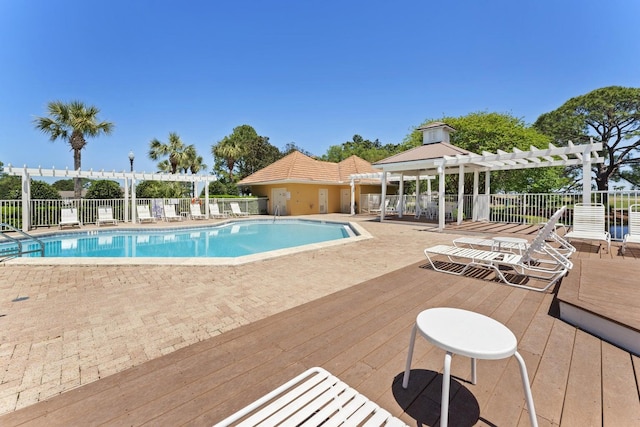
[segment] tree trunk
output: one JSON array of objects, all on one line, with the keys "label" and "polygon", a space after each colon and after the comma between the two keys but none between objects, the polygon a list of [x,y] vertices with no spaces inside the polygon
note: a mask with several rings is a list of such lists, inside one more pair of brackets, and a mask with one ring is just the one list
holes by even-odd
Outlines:
[{"label": "tree trunk", "polygon": [[[80,177],[74,177],[74,198],[79,200],[82,196],[82,181]],[[79,170],[81,166],[81,150],[74,150],[74,169]]]}]

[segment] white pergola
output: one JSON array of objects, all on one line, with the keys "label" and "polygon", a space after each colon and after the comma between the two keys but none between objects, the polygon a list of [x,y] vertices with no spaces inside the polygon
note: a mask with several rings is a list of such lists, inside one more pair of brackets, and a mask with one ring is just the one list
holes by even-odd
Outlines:
[{"label": "white pergola", "polygon": [[[411,156],[394,156],[371,165],[377,169],[382,169],[378,174],[367,174],[366,178],[380,180],[382,188],[382,201],[386,196],[386,182],[398,179],[400,183],[399,190],[402,199],[403,192],[403,180],[419,179],[423,176],[439,176],[438,203],[439,230],[445,229],[445,174],[459,174],[457,217],[457,224],[461,224],[463,218],[464,188],[464,173],[473,173],[473,208],[472,221],[488,218],[488,203],[480,203],[479,190],[479,173],[485,172],[485,195],[487,199],[490,192],[490,175],[491,171],[528,169],[546,167],[582,165],[583,173],[583,183],[582,190],[584,202],[589,202],[591,193],[591,164],[601,163],[605,160],[597,153],[602,150],[602,143],[594,143],[592,139],[589,144],[575,145],[569,141],[567,147],[557,147],[551,144],[545,149],[531,146],[529,150],[522,150],[515,148],[510,152],[499,150],[495,153],[485,152],[481,154],[469,153],[427,158],[411,158]],[[351,175],[352,189],[355,180],[365,178],[363,175]],[[428,148],[425,143],[420,149],[424,154]],[[384,210],[381,210],[380,220],[384,222]],[[451,148],[449,143],[436,143]],[[352,190],[352,212],[353,214],[354,195]],[[404,207],[399,206],[399,217]]]},{"label": "white pergola", "polygon": [[[214,175],[195,175],[160,173],[135,172],[97,171],[90,170],[86,171],[80,170],[58,169],[28,168],[26,165],[18,169],[10,164],[3,169],[8,175],[21,176],[22,182],[22,228],[26,233],[30,228],[30,209],[31,191],[30,186],[32,177],[57,177],[61,179],[84,178],[106,180],[124,180],[124,220],[128,222],[129,200],[134,207],[136,203],[135,186],[137,181],[189,182],[196,184],[201,182],[205,183],[205,203],[206,215],[208,216],[209,183],[218,180]],[[136,222],[136,209],[131,211],[131,222]],[[131,195],[128,194],[131,187]]]}]

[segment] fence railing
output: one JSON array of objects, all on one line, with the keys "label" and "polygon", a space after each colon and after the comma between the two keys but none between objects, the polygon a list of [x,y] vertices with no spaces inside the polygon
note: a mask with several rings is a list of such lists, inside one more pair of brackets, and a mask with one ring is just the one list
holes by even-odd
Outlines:
[{"label": "fence railing", "polygon": [[[135,206],[128,204],[129,211],[125,216],[125,199],[67,199],[65,200],[30,200],[30,228],[58,226],[61,218],[61,209],[69,207],[77,208],[79,221],[83,224],[94,224],[98,217],[98,208],[102,206],[111,206],[114,218],[120,221],[132,221],[132,212],[136,210]],[[266,198],[208,198],[209,203],[218,203],[221,212],[231,210],[229,203],[234,202],[238,203],[242,210],[254,215],[266,213]],[[22,200],[0,200],[0,223],[8,224],[15,228],[22,229]],[[150,212],[161,218],[161,210],[152,210],[153,206],[161,206],[165,204],[175,204],[177,213],[186,213],[190,211],[191,198],[173,198],[161,199],[139,198],[134,202],[138,205],[146,205],[151,208]],[[198,200],[202,205],[202,212],[205,212],[205,199]]]},{"label": "fence railing", "polygon": [[[539,194],[495,194],[478,196],[479,214],[478,219],[498,223],[538,224],[546,221],[560,206],[568,206],[560,222],[569,228],[573,222],[573,206],[577,203],[582,203],[582,193],[541,193]],[[606,206],[606,218],[607,228],[614,240],[622,240],[628,226],[628,206],[640,203],[640,191],[620,191],[600,192],[594,191],[591,195],[591,203],[599,203]],[[428,212],[427,219],[437,219],[438,198],[436,194],[431,195],[408,195],[402,196],[403,214],[409,216],[414,215],[418,212]],[[358,213],[378,213],[382,202],[380,194],[363,194],[360,199]],[[457,195],[445,195],[445,202],[448,207],[445,211],[447,221],[457,219]],[[473,214],[473,195],[464,195],[463,219],[471,219]],[[386,196],[390,206],[400,207],[400,196],[396,195]],[[454,211],[450,213],[451,205],[455,205]]]}]

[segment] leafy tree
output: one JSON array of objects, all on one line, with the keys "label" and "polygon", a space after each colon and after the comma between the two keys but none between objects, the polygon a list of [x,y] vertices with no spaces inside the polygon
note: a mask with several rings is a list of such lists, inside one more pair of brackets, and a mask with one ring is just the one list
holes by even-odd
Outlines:
[{"label": "leafy tree", "polygon": [[[460,117],[444,117],[437,120],[448,124],[457,130],[451,134],[451,144],[479,154],[483,151],[496,152],[500,150],[508,151],[517,148],[528,151],[531,145],[541,148],[548,147],[549,138],[530,127],[527,127],[523,121],[508,114],[477,112]],[[562,168],[554,168],[496,171],[491,173],[491,192],[521,192],[536,193],[553,191],[568,185],[568,180],[563,175]],[[422,144],[422,133],[416,130],[408,135],[402,145],[403,150]],[[447,181],[447,192],[457,192],[457,176],[448,176]],[[470,192],[472,188],[471,176],[465,184],[465,191]],[[428,120],[424,124],[430,123],[435,120]]]},{"label": "leafy tree", "polygon": [[234,176],[235,169],[238,162],[241,158],[247,154],[248,147],[255,144],[259,137],[254,128],[248,125],[242,125],[234,128],[231,135],[226,136],[216,144],[211,146],[211,152],[216,160],[216,165],[224,165],[230,181],[235,181]]},{"label": "leafy tree", "polygon": [[184,155],[183,163],[181,166],[184,173],[190,172],[193,174],[197,174],[200,170],[208,168],[204,162],[202,156],[198,155],[194,145],[190,145],[185,148]]},{"label": "leafy tree", "polygon": [[[87,145],[86,138],[99,136],[101,134],[110,135],[114,126],[112,122],[98,121],[97,116],[100,110],[94,106],[87,106],[79,101],[73,101],[66,103],[59,101],[53,101],[48,104],[48,117],[37,117],[34,121],[35,127],[44,133],[49,135],[52,142],[60,138],[69,144],[74,154],[74,170],[81,169],[81,152]],[[82,189],[80,179],[75,177],[74,186],[75,197],[80,198]]]},{"label": "leafy tree", "polygon": [[293,142],[289,142],[291,143],[286,144],[284,148],[281,153],[281,157],[284,157],[290,154],[294,151],[297,151],[309,157],[315,158],[315,156],[310,152],[298,146]]},{"label": "leafy tree", "polygon": [[[59,192],[51,185],[45,182],[41,181],[31,180],[31,199],[48,200],[56,200],[61,199]],[[21,198],[21,194],[20,196],[16,198]]]},{"label": "leafy tree", "polygon": [[372,163],[383,159],[399,152],[398,146],[393,144],[382,145],[378,139],[372,141],[366,140],[361,136],[357,134],[353,136],[352,141],[348,141],[340,145],[334,145],[329,147],[327,154],[322,156],[322,160],[333,162],[339,162],[353,155],[357,156]]},{"label": "leafy tree", "polygon": [[141,198],[179,198],[189,196],[189,190],[185,188],[184,183],[176,182],[148,181],[141,181],[136,187],[136,197]]},{"label": "leafy tree", "polygon": [[[185,157],[185,146],[177,133],[171,132],[167,143],[162,142],[157,139],[153,139],[150,143],[150,149],[148,153],[149,158],[155,161],[162,157],[168,156],[168,160],[170,165],[170,172],[173,174],[177,173],[180,166],[184,163]],[[167,166],[163,166],[159,169],[161,169]]]},{"label": "leafy tree", "polygon": [[0,178],[0,200],[13,200],[21,198],[21,178],[18,176],[11,176],[4,174]]},{"label": "leafy tree", "polygon": [[244,155],[238,159],[237,163],[238,167],[238,179],[242,179],[250,175],[282,158],[282,155],[278,148],[269,143],[269,137],[258,136],[258,138],[253,139],[248,139],[245,148],[246,150]]},{"label": "leafy tree", "polygon": [[611,86],[598,89],[581,96],[571,98],[556,110],[541,115],[533,125],[536,129],[552,137],[557,145],[566,145],[569,140],[575,143],[586,143],[592,137],[603,144],[604,163],[594,165],[597,189],[603,191],[609,189],[609,180],[624,179],[634,185],[638,185],[638,175],[634,171],[640,163],[638,155],[640,148],[640,88],[632,88],[616,86]]},{"label": "leafy tree", "polygon": [[87,192],[85,197],[88,199],[118,199],[123,197],[123,190],[117,182],[109,180],[93,180]]},{"label": "leafy tree", "polygon": [[[61,191],[74,191],[74,179],[68,179],[62,180],[55,181],[52,185],[56,190]],[[87,178],[80,178],[82,188],[89,188],[91,180]]]}]

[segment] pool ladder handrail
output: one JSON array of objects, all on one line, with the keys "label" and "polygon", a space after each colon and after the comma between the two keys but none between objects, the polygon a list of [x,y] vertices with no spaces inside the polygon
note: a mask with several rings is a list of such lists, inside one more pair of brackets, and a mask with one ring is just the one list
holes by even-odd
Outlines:
[{"label": "pool ladder handrail", "polygon": [[[0,223],[0,234],[3,238],[16,244],[17,250],[13,246],[6,248],[0,248],[0,263],[8,259],[19,257],[25,254],[40,252],[41,256],[45,257],[44,247],[44,243],[39,239],[29,234],[6,223]],[[38,244],[39,248],[30,250],[23,250],[23,242],[27,241],[32,240]],[[20,234],[25,238],[19,239],[7,234],[6,229]]]},{"label": "pool ladder handrail", "polygon": [[277,216],[280,216],[279,207],[279,205],[276,205],[274,211],[274,215],[273,222],[275,222]]}]

